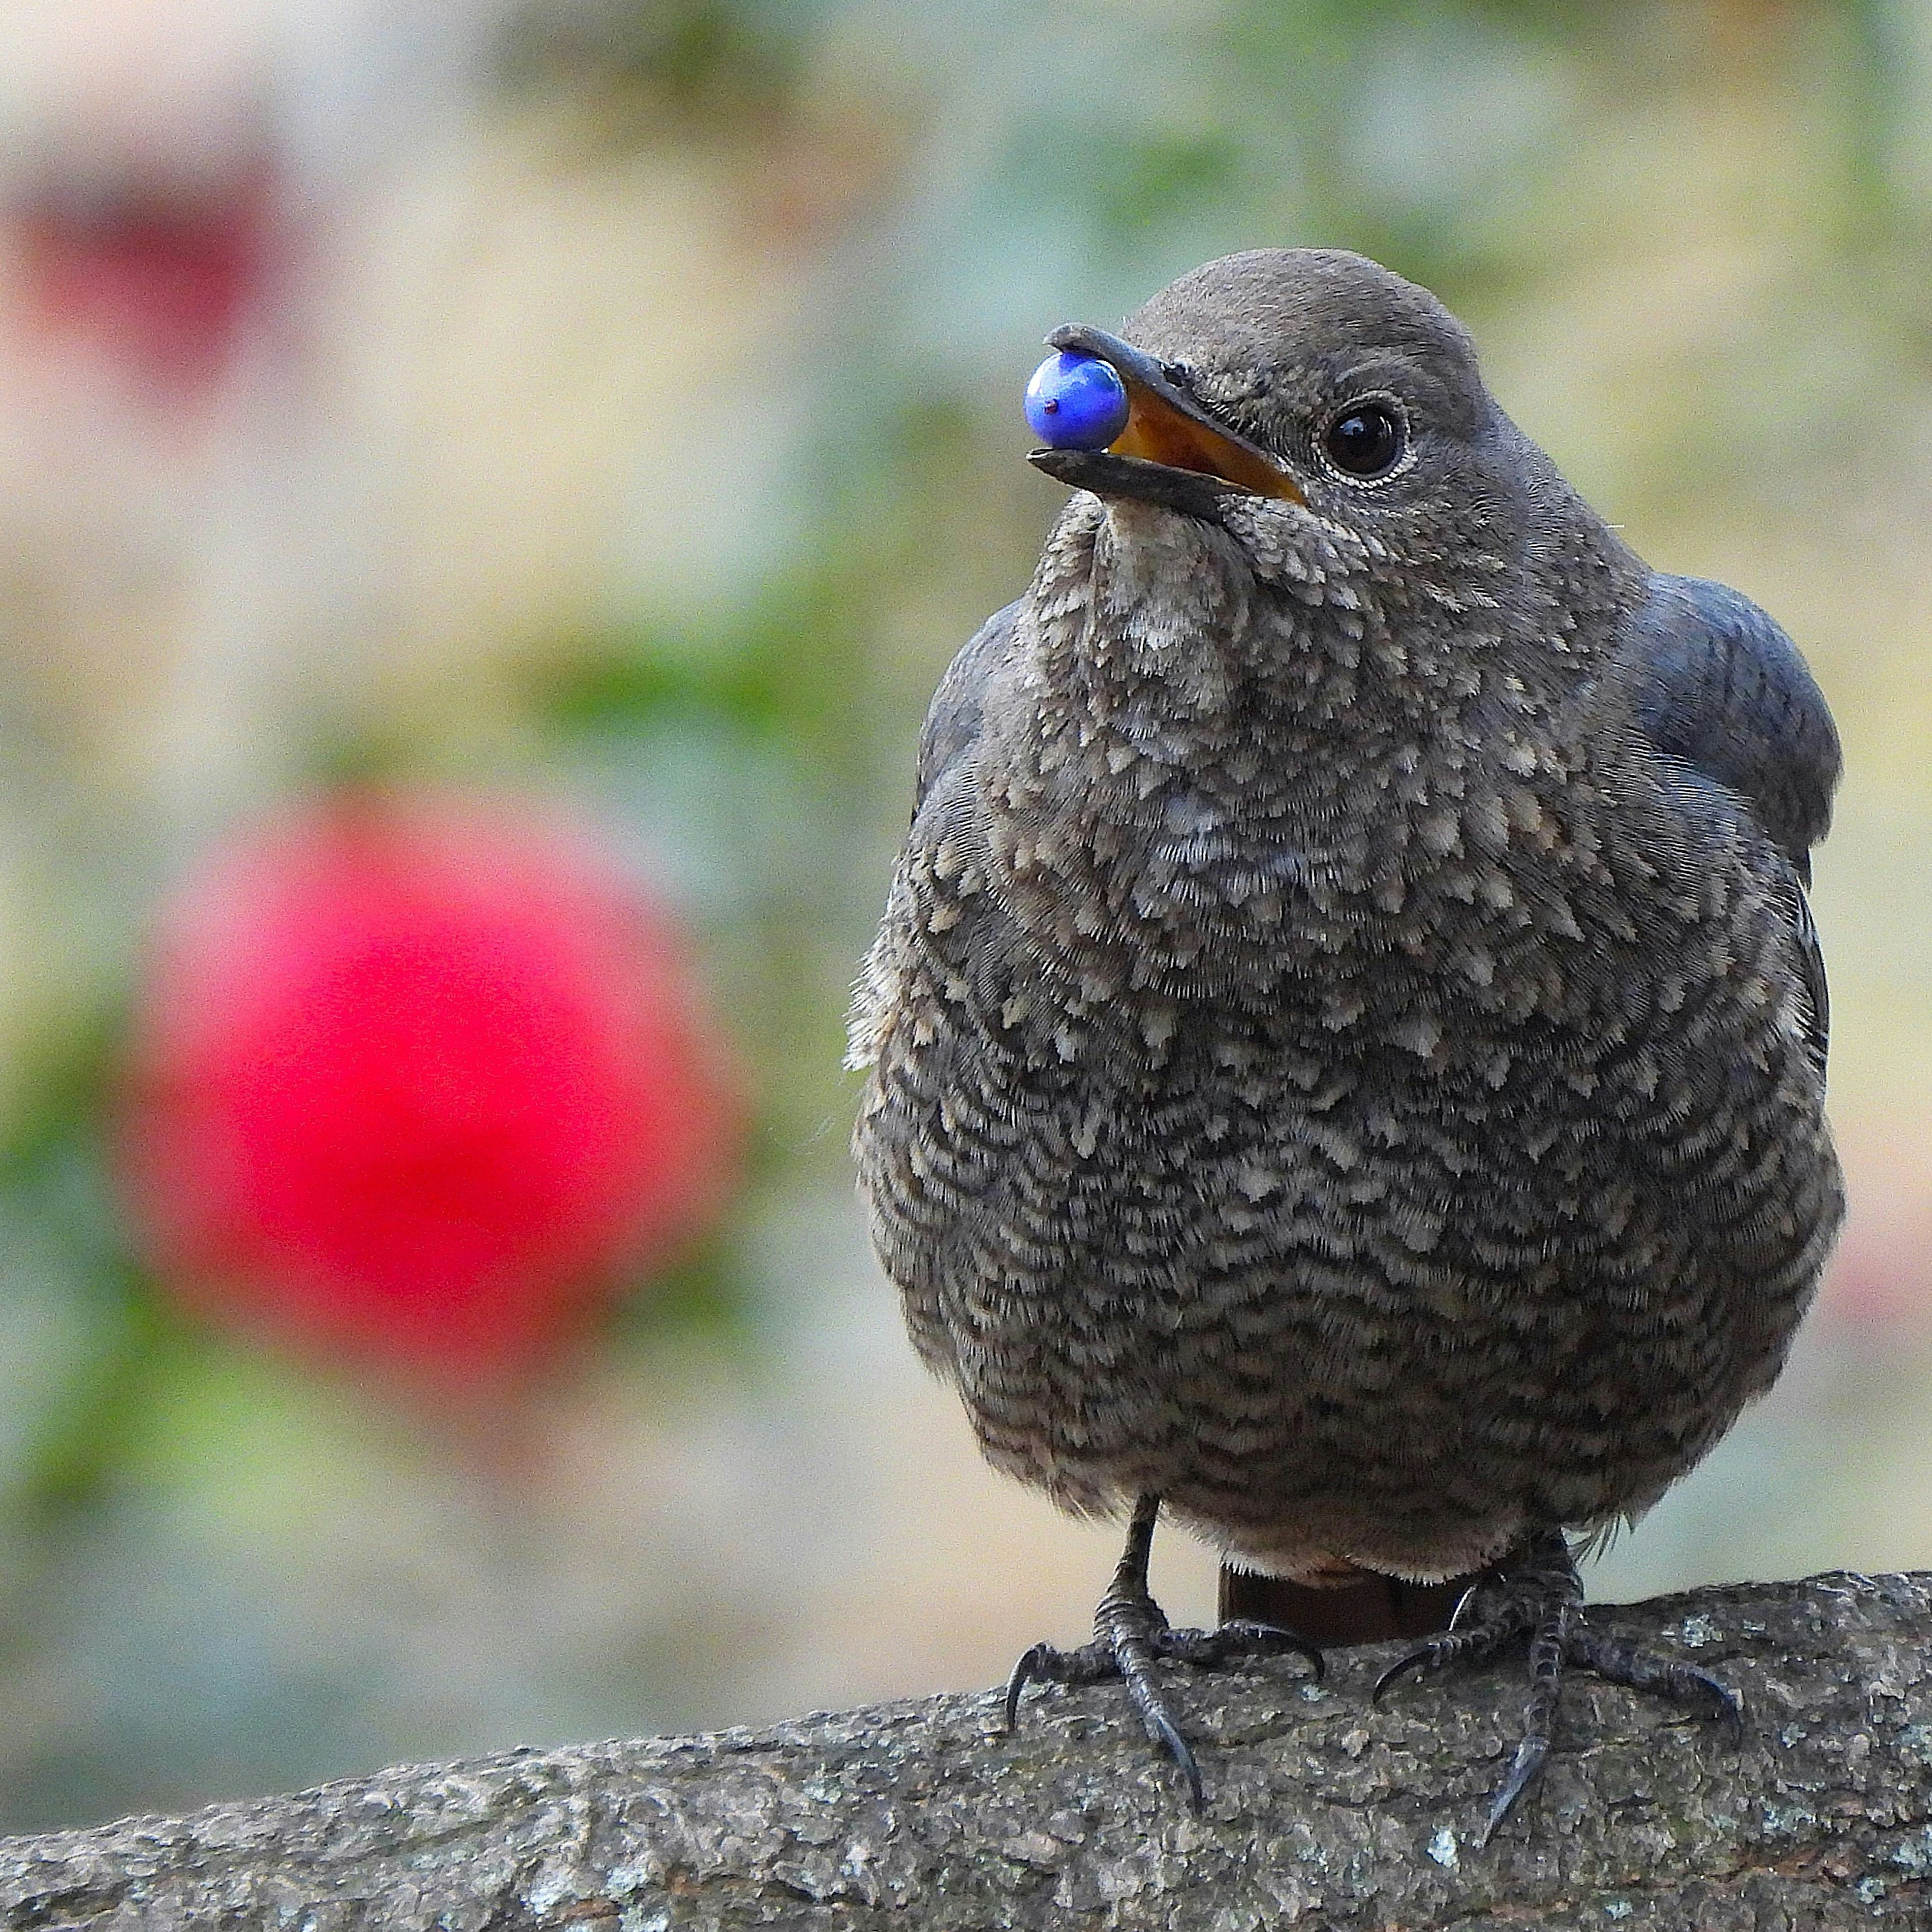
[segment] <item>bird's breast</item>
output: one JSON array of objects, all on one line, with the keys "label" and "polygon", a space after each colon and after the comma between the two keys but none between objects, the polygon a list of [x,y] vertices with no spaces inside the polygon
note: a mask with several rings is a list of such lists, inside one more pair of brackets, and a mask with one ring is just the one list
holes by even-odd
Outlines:
[{"label": "bird's breast", "polygon": [[1289,982],[1322,982],[1396,960],[1411,970],[1451,972],[1475,985],[1492,976],[1496,946],[1538,933],[1576,938],[1576,898],[1601,886],[1600,842],[1581,827],[1592,801],[1580,794],[1558,810],[1520,773],[1437,772],[1416,747],[1382,746],[1372,757],[1331,744],[1196,744],[1190,752],[1098,730],[1042,747],[1043,755],[1015,776],[993,778],[985,822],[994,888],[1038,952],[1111,997],[1124,989],[1153,986],[1174,998],[1276,997]]}]

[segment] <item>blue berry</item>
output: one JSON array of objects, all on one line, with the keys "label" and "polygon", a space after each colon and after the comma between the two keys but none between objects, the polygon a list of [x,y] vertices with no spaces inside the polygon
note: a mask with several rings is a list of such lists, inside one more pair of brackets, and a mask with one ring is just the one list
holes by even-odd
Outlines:
[{"label": "blue berry", "polygon": [[1044,444],[1057,448],[1101,449],[1114,442],[1127,424],[1130,398],[1123,379],[1111,364],[1091,355],[1063,350],[1040,364],[1024,392],[1024,413],[1028,424]]}]

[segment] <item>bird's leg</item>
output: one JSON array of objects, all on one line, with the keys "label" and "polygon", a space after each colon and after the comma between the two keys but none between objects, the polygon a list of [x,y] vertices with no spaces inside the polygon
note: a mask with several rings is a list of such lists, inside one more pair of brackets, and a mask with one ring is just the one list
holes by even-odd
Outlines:
[{"label": "bird's leg", "polygon": [[1047,1643],[1036,1644],[1018,1660],[1009,1680],[1004,1701],[1006,1728],[1016,1728],[1022,1692],[1030,1681],[1084,1685],[1117,1676],[1122,1679],[1152,1741],[1171,1756],[1186,1780],[1191,1803],[1196,1813],[1204,1808],[1203,1786],[1193,1750],[1176,1726],[1158,1687],[1153,1668],[1156,1659],[1172,1659],[1207,1669],[1226,1667],[1259,1656],[1291,1652],[1308,1660],[1318,1678],[1324,1669],[1320,1651],[1292,1631],[1265,1624],[1232,1621],[1210,1630],[1173,1629],[1150,1593],[1148,1564],[1161,1498],[1150,1493],[1138,1498],[1130,1521],[1125,1550],[1095,1612],[1094,1641],[1073,1651],[1061,1651]]},{"label": "bird's leg", "polygon": [[1405,1673],[1440,1670],[1486,1659],[1515,1638],[1528,1636],[1530,1688],[1523,1714],[1523,1733],[1508,1772],[1494,1799],[1479,1843],[1486,1844],[1538,1775],[1547,1757],[1562,1671],[1566,1663],[1589,1670],[1606,1680],[1702,1707],[1741,1734],[1743,1710],[1736,1693],[1706,1672],[1658,1654],[1622,1645],[1589,1630],[1584,1618],[1581,1581],[1564,1535],[1556,1528],[1539,1533],[1472,1588],[1450,1630],[1426,1640],[1385,1670],[1374,1687],[1371,1700],[1378,1702],[1387,1688]]}]

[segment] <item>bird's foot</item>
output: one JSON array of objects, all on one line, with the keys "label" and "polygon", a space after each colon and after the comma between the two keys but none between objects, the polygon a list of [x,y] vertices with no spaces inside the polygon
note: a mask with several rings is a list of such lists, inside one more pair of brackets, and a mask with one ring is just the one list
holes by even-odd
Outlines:
[{"label": "bird's foot", "polygon": [[1153,1666],[1156,1660],[1178,1661],[1206,1669],[1225,1668],[1262,1657],[1292,1652],[1309,1660],[1318,1678],[1324,1670],[1321,1652],[1292,1631],[1259,1623],[1231,1622],[1210,1630],[1173,1628],[1150,1596],[1137,1601],[1115,1598],[1111,1592],[1096,1615],[1096,1638],[1072,1651],[1037,1643],[1020,1658],[1007,1683],[1005,1704],[1006,1728],[1016,1727],[1021,1694],[1030,1682],[1088,1684],[1117,1677],[1121,1679],[1151,1738],[1174,1761],[1186,1782],[1192,1808],[1198,1813],[1204,1803],[1202,1779],[1193,1750],[1175,1724],[1156,1680]]},{"label": "bird's foot", "polygon": [[1118,1677],[1123,1682],[1151,1740],[1171,1757],[1182,1773],[1196,1813],[1204,1808],[1204,1786],[1195,1754],[1171,1715],[1156,1678],[1156,1661],[1178,1661],[1206,1669],[1226,1668],[1263,1656],[1291,1652],[1307,1659],[1318,1678],[1324,1670],[1321,1651],[1292,1631],[1258,1622],[1232,1622],[1211,1630],[1174,1629],[1150,1594],[1146,1568],[1159,1498],[1148,1496],[1136,1504],[1126,1547],[1112,1583],[1096,1610],[1094,1640],[1074,1650],[1061,1650],[1044,1642],[1034,1646],[1018,1660],[1004,1696],[1006,1726],[1016,1728],[1021,1694],[1030,1682],[1088,1684]]},{"label": "bird's foot", "polygon": [[1371,1701],[1378,1703],[1386,1690],[1402,1676],[1483,1661],[1518,1637],[1528,1640],[1530,1690],[1523,1713],[1523,1733],[1508,1772],[1496,1796],[1479,1842],[1485,1846],[1541,1771],[1547,1756],[1563,1670],[1567,1664],[1588,1670],[1606,1681],[1668,1696],[1726,1721],[1736,1742],[1742,1737],[1743,1712],[1738,1695],[1718,1679],[1692,1666],[1616,1642],[1589,1629],[1583,1617],[1582,1585],[1566,1540],[1558,1530],[1534,1536],[1516,1560],[1507,1562],[1471,1588],[1450,1630],[1424,1641],[1385,1670],[1374,1686]]}]

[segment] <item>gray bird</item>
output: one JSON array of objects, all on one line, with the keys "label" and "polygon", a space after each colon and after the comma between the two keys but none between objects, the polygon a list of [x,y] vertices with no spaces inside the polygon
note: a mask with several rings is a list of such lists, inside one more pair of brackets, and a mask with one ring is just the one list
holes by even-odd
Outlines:
[{"label": "gray bird", "polygon": [[1679,1663],[1612,1646],[1588,1628],[1569,1540],[1642,1512],[1776,1377],[1842,1218],[1841,1180],[1825,1120],[1826,982],[1804,894],[1840,762],[1832,721],[1796,648],[1765,612],[1729,589],[1650,571],[1578,497],[1486,392],[1467,332],[1428,292],[1350,254],[1272,250],[1228,256],[1183,276],[1111,334],[1074,326],[1048,341],[1113,368],[1132,410],[1108,448],[1036,450],[1030,460],[1074,489],[1024,595],[988,621],[944,676],[920,744],[915,817],[855,1000],[851,1061],[868,1069],[855,1144],[873,1239],[924,1360],[956,1386],[988,1459],[1076,1514],[1130,1513],[1127,1548],[1086,1647],[1030,1651],[1010,1687],[1118,1676],[1200,1802],[1200,1778],[1157,1682],[1162,1659],[1216,1665],[1300,1638],[1253,1624],[1174,1630],[1148,1592],[1147,1552],[1162,1510],[1245,1568],[1315,1588],[1480,1576],[1460,1621],[1391,1671],[1446,1664],[1531,1640],[1523,1739],[1489,1816],[1492,1832],[1541,1766],[1564,1664],[1738,1714],[1725,1687]]}]

